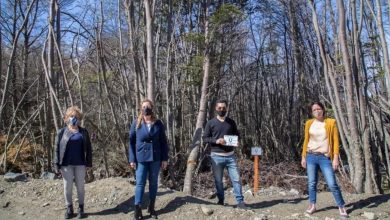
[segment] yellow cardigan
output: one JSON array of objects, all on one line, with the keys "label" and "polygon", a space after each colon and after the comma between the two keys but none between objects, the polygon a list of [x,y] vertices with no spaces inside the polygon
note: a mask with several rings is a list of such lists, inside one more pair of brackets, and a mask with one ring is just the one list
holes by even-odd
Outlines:
[{"label": "yellow cardigan", "polygon": [[[336,120],[331,118],[327,118],[326,117],[325,122],[326,133],[329,140],[329,154],[332,161],[335,155],[339,155],[339,136],[337,127],[336,122]],[[311,126],[315,119],[310,119],[306,122],[305,126],[304,141],[302,152],[302,157],[306,157],[309,139],[310,135],[309,134],[310,125]]]}]

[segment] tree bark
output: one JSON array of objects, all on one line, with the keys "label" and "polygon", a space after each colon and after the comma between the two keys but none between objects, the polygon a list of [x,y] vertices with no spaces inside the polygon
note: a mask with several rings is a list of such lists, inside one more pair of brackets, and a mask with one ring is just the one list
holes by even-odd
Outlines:
[{"label": "tree bark", "polygon": [[146,41],[147,61],[147,74],[148,78],[147,87],[147,95],[148,99],[154,101],[155,96],[154,92],[155,88],[155,72],[154,59],[153,38],[154,40],[153,33],[153,23],[152,10],[150,2],[150,0],[144,0],[145,13],[146,21],[146,33],[147,37]]},{"label": "tree bark", "polygon": [[338,37],[341,48],[343,62],[344,66],[346,82],[346,105],[348,116],[349,126],[351,133],[351,141],[350,145],[353,150],[354,163],[355,173],[353,183],[358,193],[364,192],[363,185],[365,173],[364,168],[363,153],[360,145],[356,119],[356,113],[355,111],[356,107],[354,103],[353,80],[353,74],[351,68],[349,53],[347,45],[346,29],[345,22],[345,11],[344,4],[343,0],[337,0],[337,4],[339,19],[338,33]]},{"label": "tree bark", "polygon": [[190,195],[192,194],[192,180],[199,154],[199,149],[201,145],[202,141],[201,140],[203,125],[206,118],[207,97],[208,89],[208,85],[210,70],[210,44],[209,21],[208,15],[209,13],[209,9],[210,0],[207,0],[205,12],[205,50],[203,64],[203,79],[202,83],[201,96],[199,106],[199,111],[197,117],[195,132],[194,134],[192,143],[193,147],[187,160],[187,167],[184,181],[183,192]]}]

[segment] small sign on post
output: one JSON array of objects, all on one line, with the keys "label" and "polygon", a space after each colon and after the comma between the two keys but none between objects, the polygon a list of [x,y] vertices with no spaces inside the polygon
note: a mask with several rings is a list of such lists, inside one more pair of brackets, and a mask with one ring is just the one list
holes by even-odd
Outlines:
[{"label": "small sign on post", "polygon": [[252,147],[251,150],[251,155],[255,156],[254,157],[254,193],[256,193],[258,191],[259,187],[259,156],[262,155],[262,148],[260,147]]}]

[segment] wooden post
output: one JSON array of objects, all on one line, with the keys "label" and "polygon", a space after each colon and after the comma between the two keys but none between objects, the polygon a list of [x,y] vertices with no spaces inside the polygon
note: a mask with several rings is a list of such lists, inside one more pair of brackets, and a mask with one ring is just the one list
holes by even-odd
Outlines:
[{"label": "wooden post", "polygon": [[256,155],[254,157],[254,192],[255,194],[258,190],[259,186],[259,157],[260,156]]}]

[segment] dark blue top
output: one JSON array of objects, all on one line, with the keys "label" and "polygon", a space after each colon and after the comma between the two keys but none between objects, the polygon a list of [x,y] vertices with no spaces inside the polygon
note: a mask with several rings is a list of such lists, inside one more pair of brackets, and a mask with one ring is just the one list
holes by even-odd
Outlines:
[{"label": "dark blue top", "polygon": [[81,133],[77,132],[72,135],[67,143],[66,149],[64,155],[62,166],[73,165],[86,165],[83,149],[83,138]]},{"label": "dark blue top", "polygon": [[143,121],[139,129],[136,126],[137,120],[135,119],[131,126],[130,133],[129,161],[130,162],[140,162],[163,161],[168,161],[168,151],[169,151],[165,129],[164,125],[160,120],[156,120],[153,124],[149,130],[147,125]]},{"label": "dark blue top", "polygon": [[234,146],[228,146],[217,144],[216,143],[217,139],[222,138],[226,135],[235,135],[239,136],[239,132],[238,132],[236,123],[231,119],[227,117],[226,117],[224,121],[222,122],[215,117],[207,122],[205,128],[203,136],[203,142],[206,143],[210,144],[211,150],[211,152],[223,153],[230,152],[234,150]]}]

